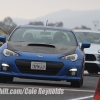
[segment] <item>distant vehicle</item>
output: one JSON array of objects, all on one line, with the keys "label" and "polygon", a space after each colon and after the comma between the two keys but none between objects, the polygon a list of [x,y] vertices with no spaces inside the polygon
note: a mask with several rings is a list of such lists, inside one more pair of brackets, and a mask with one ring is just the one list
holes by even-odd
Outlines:
[{"label": "distant vehicle", "polygon": [[91,43],[91,47],[87,49],[85,49],[86,58],[85,61],[86,59],[85,64],[85,70],[89,71],[88,72],[92,74],[95,73],[97,74],[100,70],[100,31],[85,30],[74,30],[75,33],[80,43],[82,43],[84,41],[90,42]]},{"label": "distant vehicle", "polygon": [[13,77],[37,79],[46,80],[54,80],[56,81],[61,80],[65,80],[72,83],[71,84],[71,85],[77,87],[81,87],[83,84],[83,74],[85,61],[85,57],[83,49],[86,48],[90,47],[90,43],[86,42],[83,42],[81,47],[80,49],[79,44],[75,35],[70,29],[58,28],[51,27],[45,26],[33,26],[30,25],[26,26],[20,26],[14,29],[9,37],[9,38],[7,42],[5,42],[6,40],[5,36],[0,36],[0,41],[4,43],[0,48],[0,63],[1,67],[0,72],[0,82],[4,82],[13,81]]}]

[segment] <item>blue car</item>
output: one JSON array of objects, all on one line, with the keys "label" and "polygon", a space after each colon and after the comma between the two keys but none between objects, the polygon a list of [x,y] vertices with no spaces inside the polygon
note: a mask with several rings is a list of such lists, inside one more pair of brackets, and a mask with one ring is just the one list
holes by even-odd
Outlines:
[{"label": "blue car", "polygon": [[0,41],[4,43],[3,44],[0,48],[0,82],[6,83],[7,82],[12,82],[14,77],[25,78],[32,79],[49,80],[53,80],[57,81],[66,80],[67,82],[71,82],[71,86],[77,87],[81,87],[83,84],[83,77],[84,65],[85,61],[84,48],[88,48],[90,47],[90,43],[86,42],[83,42],[81,46],[81,48],[73,31],[69,29],[52,27],[44,26],[22,25],[24,26],[19,26],[13,30],[7,41],[5,36],[0,36]]}]

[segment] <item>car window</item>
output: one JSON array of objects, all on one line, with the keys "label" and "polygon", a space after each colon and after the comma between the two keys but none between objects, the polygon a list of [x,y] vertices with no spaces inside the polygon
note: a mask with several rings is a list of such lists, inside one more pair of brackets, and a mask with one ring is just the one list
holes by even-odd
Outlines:
[{"label": "car window", "polygon": [[100,33],[86,32],[75,32],[76,35],[80,43],[81,42],[86,41],[91,43],[100,44]]},{"label": "car window", "polygon": [[10,39],[10,41],[14,41],[21,42],[19,41],[28,42],[43,43],[49,44],[47,43],[52,44],[57,44],[61,45],[59,44],[68,45],[73,45],[75,46],[77,44],[76,39],[73,33],[69,31],[56,30],[50,29],[39,29],[25,28],[20,28],[16,30],[13,34]]}]

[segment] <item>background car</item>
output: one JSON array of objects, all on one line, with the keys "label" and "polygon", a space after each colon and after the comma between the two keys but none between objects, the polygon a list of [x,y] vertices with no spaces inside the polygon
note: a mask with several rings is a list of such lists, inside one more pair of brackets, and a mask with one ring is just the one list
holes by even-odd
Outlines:
[{"label": "background car", "polygon": [[80,43],[82,43],[84,41],[90,42],[91,43],[91,47],[87,49],[85,49],[86,58],[85,61],[86,59],[85,64],[85,70],[89,71],[88,72],[92,74],[95,73],[97,74],[100,70],[100,31],[85,30],[74,30],[75,33]]},{"label": "background car", "polygon": [[13,31],[9,37],[8,41],[5,43],[4,43],[6,39],[4,36],[0,36],[0,42],[1,40],[4,44],[1,46],[0,51],[0,67],[1,65],[0,74],[0,82],[2,82],[13,81],[13,77],[26,78],[36,79],[53,80],[65,80],[72,83],[71,84],[71,85],[77,87],[81,87],[83,83],[83,77],[84,65],[85,61],[84,50],[82,49],[90,47],[90,44],[87,42],[83,42],[81,48],[79,46],[77,39],[75,35],[70,29],[58,28],[43,26],[36,26],[30,25],[26,26],[22,25],[24,26],[20,26],[13,30]]}]

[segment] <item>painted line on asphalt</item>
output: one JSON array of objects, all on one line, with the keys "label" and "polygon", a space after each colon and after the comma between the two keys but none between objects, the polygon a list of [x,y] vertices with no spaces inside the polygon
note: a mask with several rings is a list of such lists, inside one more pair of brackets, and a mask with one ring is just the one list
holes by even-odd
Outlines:
[{"label": "painted line on asphalt", "polygon": [[72,91],[76,92],[74,91],[81,92],[90,92],[94,93],[96,91],[92,90],[82,90],[70,89],[64,89],[64,90],[68,91]]},{"label": "painted line on asphalt", "polygon": [[[45,87],[41,87],[31,86],[33,87],[27,86],[9,86],[5,85],[7,86],[0,85],[0,88],[38,88],[51,89],[55,89],[59,87],[51,88]],[[65,90],[63,91],[70,91],[77,92],[75,91],[80,92],[85,92],[94,93],[96,91],[92,90],[85,90],[73,89],[68,89],[62,88],[60,88]]]},{"label": "painted line on asphalt", "polygon": [[89,96],[87,96],[78,98],[70,99],[68,100],[83,100],[91,98],[93,98],[93,95]]}]

